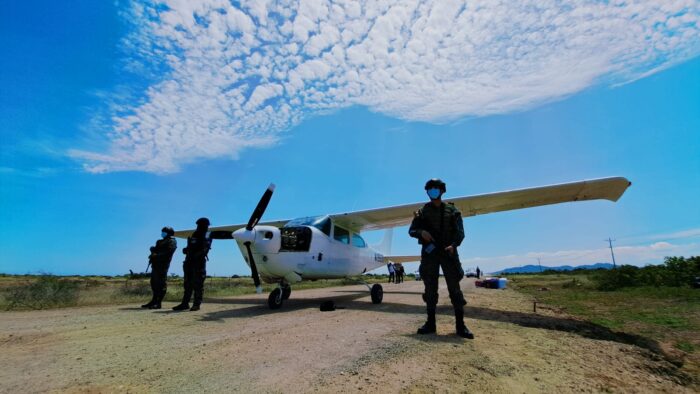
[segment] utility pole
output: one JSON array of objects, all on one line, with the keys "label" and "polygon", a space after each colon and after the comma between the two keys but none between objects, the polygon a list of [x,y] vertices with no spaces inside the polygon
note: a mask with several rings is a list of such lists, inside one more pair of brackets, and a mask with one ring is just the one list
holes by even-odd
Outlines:
[{"label": "utility pole", "polygon": [[612,259],[613,265],[613,269],[617,268],[616,267],[615,257],[614,254],[612,244],[613,241],[616,241],[609,238],[608,239],[604,241],[606,241],[610,244],[609,245],[611,252]]},{"label": "utility pole", "polygon": [[540,260],[540,258],[537,258],[539,267],[540,268],[540,272],[542,272],[542,268]]}]

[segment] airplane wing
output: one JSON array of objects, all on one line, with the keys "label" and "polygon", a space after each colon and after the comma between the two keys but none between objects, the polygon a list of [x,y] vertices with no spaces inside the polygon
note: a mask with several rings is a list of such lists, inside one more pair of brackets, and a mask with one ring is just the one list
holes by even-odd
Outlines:
[{"label": "airplane wing", "polygon": [[417,256],[384,256],[383,258],[385,263],[391,262],[395,263],[416,262],[417,262],[421,260],[421,256],[419,255]]},{"label": "airplane wing", "polygon": [[[491,213],[568,202],[602,199],[617,201],[631,184],[625,177],[611,177],[538,187],[477,195],[445,199],[444,201],[453,203],[462,213],[463,217],[479,215]],[[413,213],[425,204],[425,202],[331,215],[333,220],[341,226],[357,231],[375,230],[407,225],[411,223],[414,216]]]},{"label": "airplane wing", "polygon": [[[496,212],[569,202],[602,199],[617,201],[631,184],[626,178],[622,177],[605,178],[493,193],[444,199],[444,201],[453,203],[462,213],[463,217],[479,215]],[[425,204],[424,202],[330,215],[334,222],[342,226],[359,232],[364,231],[391,228],[410,224],[413,218],[413,213]],[[233,225],[210,227],[213,239],[231,239],[231,232],[245,227],[246,223]],[[290,220],[277,220],[257,223],[261,225],[267,225],[279,227],[283,226]],[[175,237],[186,238],[194,232],[193,228],[192,230],[175,231]]]},{"label": "airplane wing", "polygon": [[[243,223],[241,224],[230,225],[222,226],[210,227],[209,230],[213,239],[231,239],[231,233],[241,228],[246,227],[247,223]],[[289,220],[279,220],[275,221],[260,222],[256,225],[267,225],[271,226],[280,227],[284,226]],[[192,235],[195,230],[191,229],[189,230],[175,231],[174,236],[180,238],[186,238]]]}]

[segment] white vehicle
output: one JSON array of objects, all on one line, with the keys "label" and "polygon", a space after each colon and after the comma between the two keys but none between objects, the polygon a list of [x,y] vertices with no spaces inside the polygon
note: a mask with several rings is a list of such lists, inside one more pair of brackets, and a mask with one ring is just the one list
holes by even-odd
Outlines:
[{"label": "white vehicle", "polygon": [[[271,184],[261,198],[248,223],[209,228],[213,239],[234,239],[251,271],[257,291],[261,293],[260,278],[267,283],[277,283],[278,287],[269,294],[268,304],[271,309],[280,308],[284,299],[288,299],[291,293],[291,284],[310,279],[330,279],[356,276],[384,265],[389,261],[399,263],[419,260],[421,256],[390,256],[391,228],[410,224],[416,210],[423,206],[425,202],[375,209],[278,221],[259,222],[273,194],[275,184]],[[614,177],[509,191],[445,199],[445,203],[452,203],[467,217],[495,212],[568,202],[602,199],[617,201],[631,184],[625,177]],[[369,247],[359,233],[363,231],[387,229],[383,242],[376,247]],[[371,287],[366,284],[370,290],[372,302],[378,304],[382,302],[383,290],[381,285],[375,284]],[[195,230],[175,231],[175,237],[187,238]]]}]

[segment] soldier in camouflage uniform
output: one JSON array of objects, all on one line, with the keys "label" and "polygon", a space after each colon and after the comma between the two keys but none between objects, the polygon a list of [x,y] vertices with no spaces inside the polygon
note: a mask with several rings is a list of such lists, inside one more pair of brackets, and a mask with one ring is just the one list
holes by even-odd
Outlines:
[{"label": "soldier in camouflage uniform", "polygon": [[446,186],[444,182],[438,179],[431,179],[425,184],[425,189],[431,201],[417,211],[409,230],[409,235],[418,239],[422,246],[421,261],[419,272],[424,283],[425,291],[422,297],[426,303],[428,318],[426,323],[418,329],[418,334],[436,333],[436,323],[435,316],[438,299],[438,286],[439,270],[441,266],[447,284],[451,302],[454,308],[456,323],[456,334],[464,338],[471,339],[475,338],[463,322],[464,314],[463,308],[466,303],[462,292],[459,283],[464,276],[457,250],[464,238],[464,232],[461,214],[459,210],[451,204],[442,202],[441,197],[446,191]]},{"label": "soldier in camouflage uniform", "polygon": [[[183,251],[186,257],[183,263],[184,281],[184,291],[182,303],[172,308],[176,311],[180,311],[188,309],[191,311],[199,311],[203,297],[204,283],[206,276],[206,266],[207,256],[210,249],[212,240],[208,228],[210,223],[207,218],[201,218],[196,221],[197,228],[187,241],[187,246]],[[193,305],[190,309],[189,302],[194,291]]]},{"label": "soldier in camouflage uniform", "polygon": [[142,308],[157,309],[161,309],[161,303],[167,291],[167,275],[171,260],[174,253],[177,248],[177,241],[172,237],[175,231],[170,227],[163,227],[161,234],[162,239],[156,241],[156,245],[150,248],[149,264],[151,265],[151,277],[150,282],[153,295],[151,301],[146,304],[142,305]]}]

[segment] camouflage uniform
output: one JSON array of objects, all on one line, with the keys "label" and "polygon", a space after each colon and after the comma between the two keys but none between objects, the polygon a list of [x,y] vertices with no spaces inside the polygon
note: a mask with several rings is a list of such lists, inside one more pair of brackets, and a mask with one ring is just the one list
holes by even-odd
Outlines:
[{"label": "camouflage uniform", "polygon": [[184,291],[182,304],[188,304],[194,290],[194,296],[193,305],[198,306],[202,303],[204,282],[206,277],[206,262],[208,259],[207,254],[211,247],[211,238],[208,237],[209,233],[201,233],[195,232],[187,241],[187,247],[182,251],[187,255],[183,263],[184,281]]},{"label": "camouflage uniform", "polygon": [[[412,223],[409,229],[409,235],[418,239],[422,245],[421,260],[419,272],[424,283],[425,291],[422,297],[426,303],[429,313],[434,313],[438,300],[438,287],[439,269],[442,268],[452,304],[456,312],[461,311],[466,303],[459,284],[464,275],[458,255],[457,250],[465,236],[461,214],[459,210],[451,204],[442,203],[438,208],[432,202],[426,204],[416,212]],[[429,252],[425,249],[431,244],[424,241],[420,235],[423,230],[427,231],[433,238],[434,251]],[[454,255],[443,250],[449,246],[454,246]]]},{"label": "camouflage uniform", "polygon": [[177,241],[169,235],[164,238],[156,241],[156,245],[150,248],[151,253],[149,257],[149,261],[152,269],[150,282],[153,294],[152,303],[160,305],[167,291],[167,275],[172,257],[177,247]]}]

